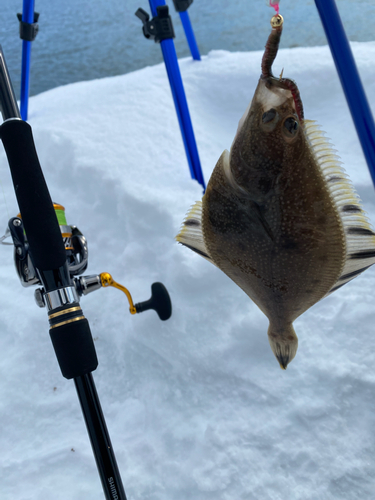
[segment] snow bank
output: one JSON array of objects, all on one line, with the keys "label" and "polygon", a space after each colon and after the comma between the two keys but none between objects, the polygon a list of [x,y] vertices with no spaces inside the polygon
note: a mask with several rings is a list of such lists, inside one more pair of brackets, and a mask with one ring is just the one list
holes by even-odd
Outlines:
[{"label": "snow bank", "polygon": [[[168,287],[173,303],[173,318],[162,323],[153,311],[130,317],[125,297],[115,289],[101,290],[80,301],[92,328],[100,364],[94,376],[129,500],[240,500],[372,499],[374,490],[375,450],[375,351],[373,289],[375,270],[370,270],[311,309],[294,323],[300,341],[298,355],[285,372],[280,370],[267,341],[267,319],[238,287],[208,262],[173,241],[188,208],[201,197],[201,188],[190,176],[163,64],[118,77],[67,85],[36,96],[30,101],[30,119],[38,152],[53,199],[65,206],[68,223],[77,225],[88,239],[90,255],[88,275],[107,271],[130,290],[136,302],[149,298],[151,282],[161,281]],[[2,247],[0,296],[2,305],[0,345],[1,500],[52,499],[56,500],[101,499],[103,495],[73,382],[62,379],[49,337],[46,312],[35,307],[32,289],[21,288],[13,267],[11,247]],[[223,149],[230,147],[239,120],[252,97],[260,72],[261,52],[239,53],[213,51],[199,63],[183,58],[181,68],[206,182]],[[332,139],[374,222],[375,199],[370,178],[327,46],[281,50],[273,69],[298,82],[307,118],[317,120]],[[352,44],[370,103],[375,103],[375,42]],[[9,218],[18,212],[3,149],[0,153],[0,179],[4,195],[0,195],[1,223],[5,230]]]}]

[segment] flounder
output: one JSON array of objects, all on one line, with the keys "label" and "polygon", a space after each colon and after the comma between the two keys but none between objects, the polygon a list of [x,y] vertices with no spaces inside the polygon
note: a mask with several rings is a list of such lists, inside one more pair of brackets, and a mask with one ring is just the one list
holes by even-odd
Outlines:
[{"label": "flounder", "polygon": [[318,301],[347,283],[375,263],[375,234],[361,206],[359,198],[331,146],[315,122],[304,120],[302,103],[297,86],[292,80],[272,75],[271,67],[277,53],[283,26],[275,26],[269,36],[262,61],[262,73],[252,101],[241,120],[230,151],[224,151],[215,166],[202,201],[195,204],[188,214],[176,239],[214,264],[233,280],[255,303],[269,319],[268,337],[272,349],[283,370],[296,355],[298,340],[293,327],[293,321]]}]

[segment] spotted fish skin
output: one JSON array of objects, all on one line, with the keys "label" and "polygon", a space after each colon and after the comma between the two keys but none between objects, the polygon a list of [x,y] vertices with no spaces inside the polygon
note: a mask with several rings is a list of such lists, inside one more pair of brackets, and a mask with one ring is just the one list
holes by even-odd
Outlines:
[{"label": "spotted fish skin", "polygon": [[195,250],[213,263],[233,280],[255,303],[269,319],[268,337],[272,349],[282,368],[286,367],[296,354],[298,341],[293,325],[294,320],[318,301],[356,276],[375,262],[375,235],[365,216],[354,191],[336,157],[322,134],[312,122],[305,121],[297,87],[292,81],[262,74],[250,106],[241,120],[230,152],[224,151],[214,169],[201,203],[193,207],[177,240]]},{"label": "spotted fish skin", "polygon": [[267,110],[268,95],[263,96],[265,83],[261,81],[256,92],[250,111],[232,146],[230,155],[223,153],[214,170],[202,201],[203,205],[202,226],[205,244],[213,262],[245,291],[275,325],[293,321],[328,292],[340,275],[345,255],[345,239],[342,225],[324,180],[301,126],[292,139],[284,138],[285,119],[292,116],[297,120],[292,97],[275,109],[278,115],[272,131],[262,129],[262,116]]},{"label": "spotted fish skin", "polygon": [[340,275],[345,257],[345,238],[343,226],[302,127],[298,129],[293,138],[285,137],[285,120],[291,116],[297,121],[293,98],[286,95],[286,100],[278,106],[272,105],[277,114],[273,124],[265,130],[262,123],[262,115],[268,111],[268,102],[273,96],[267,97],[266,82],[260,81],[251,108],[232,146],[230,155],[223,153],[212,174],[202,201],[202,231],[208,252],[215,264],[240,286],[267,316],[275,327],[281,328],[283,324],[290,323],[325,295],[332,287]]},{"label": "spotted fish skin", "polygon": [[[230,156],[226,151],[220,158],[212,174],[202,201],[202,230],[207,250],[214,263],[238,285],[258,306],[270,320],[269,336],[295,340],[292,323],[296,318],[327,294],[340,276],[345,256],[345,241],[344,230],[320,169],[301,126],[292,138],[285,135],[285,120],[292,116],[298,122],[293,99],[289,92],[283,92],[277,107],[272,89],[267,89],[267,83],[261,80],[256,91],[250,110],[232,146]],[[274,123],[264,125],[261,118],[269,109],[270,99],[276,112]]]}]

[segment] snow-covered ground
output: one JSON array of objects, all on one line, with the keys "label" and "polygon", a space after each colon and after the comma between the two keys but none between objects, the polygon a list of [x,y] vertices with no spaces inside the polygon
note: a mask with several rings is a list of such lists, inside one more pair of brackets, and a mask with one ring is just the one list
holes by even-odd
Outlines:
[{"label": "snow-covered ground", "polygon": [[[175,243],[174,238],[189,207],[201,197],[201,187],[190,178],[164,65],[157,65],[124,76],[74,84],[48,91],[31,99],[29,117],[39,155],[53,200],[65,205],[68,223],[77,225],[88,239],[90,255],[88,275],[107,271],[130,290],[136,302],[149,299],[151,282],[163,281],[173,301],[173,318],[162,323],[153,311],[131,317],[124,294],[112,289],[103,289],[80,300],[86,316],[90,322],[100,363],[94,376],[122,476],[128,500],[290,500],[373,499],[375,486],[375,330],[374,289],[375,269],[371,269],[305,313],[294,325],[300,341],[297,355],[286,371],[281,371],[267,342],[267,319],[234,283],[202,258]],[[0,369],[0,500],[98,500],[104,498],[73,383],[62,377],[50,342],[46,311],[35,306],[32,289],[22,288],[14,270],[11,247],[0,247],[1,302]],[[206,181],[222,151],[230,146],[239,120],[252,97],[260,72],[261,52],[235,53],[212,51],[200,63],[183,58],[181,68]],[[280,50],[273,71],[297,80],[308,119],[316,119],[334,142],[373,222],[375,218],[374,191],[328,47]],[[375,103],[375,42],[352,44],[370,103]],[[18,212],[5,156],[0,150],[0,223],[5,230],[9,218]]]}]

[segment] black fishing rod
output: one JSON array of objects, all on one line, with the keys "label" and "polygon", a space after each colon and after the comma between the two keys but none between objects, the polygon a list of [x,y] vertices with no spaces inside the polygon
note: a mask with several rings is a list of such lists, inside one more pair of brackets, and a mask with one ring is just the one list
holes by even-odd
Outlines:
[{"label": "black fishing rod", "polygon": [[113,286],[127,294],[132,314],[154,308],[163,321],[171,316],[171,304],[168,293],[162,283],[153,283],[152,288],[152,297],[147,301],[134,305],[127,289],[114,281],[109,273],[74,278],[87,268],[88,253],[86,240],[77,227],[66,225],[64,207],[52,202],[37,155],[30,125],[21,119],[18,107],[2,50],[0,45],[0,110],[4,120],[0,127],[0,136],[6,152],[20,212],[18,216],[10,219],[7,231],[2,240],[9,236],[13,240],[16,269],[23,286],[42,285],[34,292],[38,306],[47,308],[50,327],[49,332],[62,374],[65,378],[74,380],[103,488],[106,500],[126,500],[124,488],[92,375],[98,364],[95,348],[88,321],[84,316],[80,303],[80,297],[102,287]]}]

